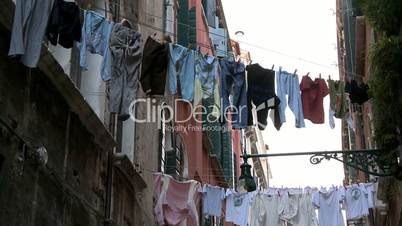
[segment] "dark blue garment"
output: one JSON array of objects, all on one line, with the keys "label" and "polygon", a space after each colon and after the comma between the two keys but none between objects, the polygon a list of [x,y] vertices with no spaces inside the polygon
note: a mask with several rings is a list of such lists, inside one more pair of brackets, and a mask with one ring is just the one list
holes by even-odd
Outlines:
[{"label": "dark blue garment", "polygon": [[[247,126],[248,113],[247,108],[247,97],[245,77],[245,65],[239,61],[239,63],[231,61],[225,60],[220,60],[221,72],[221,86],[222,106],[223,116],[227,117],[228,109],[232,106],[238,110],[231,113],[232,117],[231,119],[232,123],[232,127],[235,129],[241,129]],[[232,95],[232,103],[230,103],[229,96]]]},{"label": "dark blue garment", "polygon": [[279,107],[280,102],[281,102],[275,93],[275,72],[272,70],[266,69],[262,67],[258,64],[252,64],[247,66],[247,77],[249,105],[248,109],[249,119],[248,125],[254,125],[254,119],[252,113],[252,106],[251,102],[255,105],[256,109],[257,117],[257,122],[259,130],[265,130],[267,123],[268,112],[273,109],[272,115],[271,115],[276,129],[279,130],[281,126],[280,120]]}]

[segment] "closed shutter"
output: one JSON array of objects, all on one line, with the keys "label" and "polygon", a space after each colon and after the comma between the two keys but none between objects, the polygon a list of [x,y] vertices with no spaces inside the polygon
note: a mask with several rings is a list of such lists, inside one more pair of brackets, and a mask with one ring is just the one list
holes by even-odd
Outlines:
[{"label": "closed shutter", "polygon": [[212,221],[211,218],[213,217],[210,217],[205,219],[205,224],[203,225],[208,226],[214,226],[212,225]]},{"label": "closed shutter", "polygon": [[174,150],[170,150],[165,152],[165,163],[166,161],[165,169],[165,173],[172,176],[176,176],[177,174],[177,167],[178,169],[177,162],[176,153]]},{"label": "closed shutter", "polygon": [[222,154],[221,163],[223,170],[224,176],[226,181],[229,182],[233,180],[233,169],[232,164],[233,160],[232,145],[231,136],[231,132],[226,129],[222,132]]},{"label": "closed shutter", "polygon": [[189,28],[188,39],[189,42],[192,46],[194,50],[197,45],[197,30],[196,25],[197,27],[196,20],[196,9],[194,6],[193,8],[189,10],[188,17],[188,26],[189,24],[188,30]]},{"label": "closed shutter", "polygon": [[179,0],[179,8],[177,18],[178,23],[177,28],[177,43],[183,46],[188,46],[189,41],[188,38],[189,27],[187,26],[188,24],[188,0]]},{"label": "closed shutter", "polygon": [[227,127],[223,127],[219,121],[213,122],[209,122],[207,119],[207,115],[210,114],[212,109],[207,106],[213,105],[213,97],[207,99],[203,99],[203,106],[207,107],[207,114],[202,116],[204,121],[203,128],[205,129],[209,139],[211,142],[211,147],[209,151],[210,154],[216,156],[220,164],[221,168],[223,172],[224,178],[227,182],[231,182],[233,179],[233,161],[232,140],[232,136],[231,132]]},{"label": "closed shutter", "polygon": [[221,127],[219,121],[212,122],[208,120],[208,115],[212,113],[212,108],[214,101],[213,97],[209,97],[211,98],[203,99],[202,101],[203,105],[207,110],[207,114],[202,114],[203,120],[203,128],[204,130],[207,134],[210,140],[211,144],[211,150],[208,150],[210,154],[216,156],[217,160],[221,159],[222,146],[221,141],[222,141],[221,132]]}]

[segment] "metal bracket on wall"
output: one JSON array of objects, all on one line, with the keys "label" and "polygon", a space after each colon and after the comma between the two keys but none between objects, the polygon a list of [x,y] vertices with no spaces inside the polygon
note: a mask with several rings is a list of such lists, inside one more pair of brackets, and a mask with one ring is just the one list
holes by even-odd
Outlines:
[{"label": "metal bracket on wall", "polygon": [[[309,152],[289,153],[258,154],[247,154],[245,153],[242,157],[246,163],[248,158],[272,157],[291,156],[310,156],[310,163],[314,165],[320,164],[324,160],[329,160],[333,159],[343,163],[348,166],[362,171],[368,174],[381,177],[396,175],[400,174],[401,168],[397,166],[399,166],[401,157],[398,158],[397,156],[392,154],[388,155],[384,151],[377,149],[366,149],[362,150],[336,151]],[[402,147],[399,145],[398,151],[398,155],[402,155]]]}]

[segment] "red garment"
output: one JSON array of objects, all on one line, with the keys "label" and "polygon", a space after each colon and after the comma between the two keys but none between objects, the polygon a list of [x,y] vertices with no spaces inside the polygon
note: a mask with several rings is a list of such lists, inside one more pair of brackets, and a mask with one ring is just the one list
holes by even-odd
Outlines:
[{"label": "red garment", "polygon": [[324,79],[318,78],[317,77],[314,81],[307,75],[303,77],[300,86],[301,93],[302,105],[304,116],[305,119],[308,119],[312,122],[316,124],[320,124],[324,123],[324,119],[323,98],[330,93],[327,85]]}]

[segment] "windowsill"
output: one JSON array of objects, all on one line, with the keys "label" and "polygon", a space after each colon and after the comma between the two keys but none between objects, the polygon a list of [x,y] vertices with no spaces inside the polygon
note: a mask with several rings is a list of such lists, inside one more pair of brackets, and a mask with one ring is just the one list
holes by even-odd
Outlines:
[{"label": "windowsill", "polygon": [[136,191],[140,191],[147,187],[147,185],[140,174],[139,173],[134,167],[133,163],[131,162],[126,154],[114,154],[114,166],[120,170],[124,175],[126,179],[132,186],[135,190]]}]

